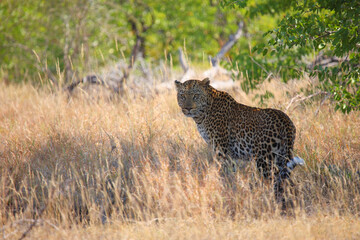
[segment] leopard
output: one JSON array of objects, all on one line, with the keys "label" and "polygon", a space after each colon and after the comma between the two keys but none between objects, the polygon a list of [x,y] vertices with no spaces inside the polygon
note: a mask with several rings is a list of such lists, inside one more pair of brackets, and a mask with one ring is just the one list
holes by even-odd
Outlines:
[{"label": "leopard", "polygon": [[249,106],[239,103],[227,92],[218,90],[211,86],[209,77],[202,80],[191,79],[183,82],[175,80],[175,85],[177,93],[177,102],[184,115],[193,119],[201,136],[216,155],[219,163],[225,169],[233,169],[239,162],[243,161],[247,162],[252,161],[256,161],[256,167],[264,178],[274,177],[274,189],[277,201],[283,201],[283,195],[284,191],[283,182],[290,177],[292,170],[298,165],[304,165],[305,161],[299,157],[294,157],[293,151],[296,133],[296,129],[294,124],[287,114],[280,110],[271,108],[261,108]]}]

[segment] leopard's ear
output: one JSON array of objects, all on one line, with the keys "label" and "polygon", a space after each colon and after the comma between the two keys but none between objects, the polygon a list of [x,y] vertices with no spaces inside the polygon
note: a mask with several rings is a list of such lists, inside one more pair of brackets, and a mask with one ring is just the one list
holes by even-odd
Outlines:
[{"label": "leopard's ear", "polygon": [[182,83],[180,81],[176,80],[174,82],[177,90],[178,89],[181,87]]},{"label": "leopard's ear", "polygon": [[204,78],[201,82],[202,84],[206,86],[210,84],[210,79],[208,78]]}]

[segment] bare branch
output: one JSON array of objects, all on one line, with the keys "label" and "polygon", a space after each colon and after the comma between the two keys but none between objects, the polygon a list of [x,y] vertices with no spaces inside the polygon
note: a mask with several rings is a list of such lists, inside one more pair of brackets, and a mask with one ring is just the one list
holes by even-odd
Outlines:
[{"label": "bare branch", "polygon": [[[144,19],[137,19],[137,17],[131,14],[127,13],[126,12],[127,20],[135,36],[135,43],[132,49],[127,67],[122,67],[122,75],[117,81],[117,86],[110,89],[115,93],[119,93],[122,91],[124,82],[128,79],[131,73],[135,63],[139,58],[145,56],[145,37],[144,33],[150,29],[154,25],[155,21],[155,16],[153,10],[147,5],[143,3],[139,3],[144,9],[146,11],[151,15],[151,19],[150,23],[146,24]],[[78,79],[63,89],[71,92],[81,83],[99,84],[106,85],[103,79],[95,75],[89,75],[82,79]]]},{"label": "bare branch", "polygon": [[307,65],[307,68],[310,69],[314,69],[316,65],[317,66],[320,66],[324,68],[326,67],[330,67],[335,66],[342,62],[347,61],[346,57],[344,58],[339,58],[335,56],[327,56],[322,52],[320,52],[315,58],[315,59],[312,63]]},{"label": "bare branch", "polygon": [[285,110],[287,112],[291,106],[292,104],[300,102],[303,102],[309,99],[317,96],[320,95],[324,94],[325,95],[329,95],[329,93],[324,91],[320,91],[318,92],[305,97],[300,97],[302,96],[297,95],[291,99]]},{"label": "bare branch", "polygon": [[214,68],[224,56],[232,47],[238,40],[241,37],[245,35],[244,29],[245,25],[243,21],[240,21],[238,24],[238,28],[235,34],[230,35],[229,38],[228,42],[224,44],[224,45],[219,52],[214,58],[211,58],[211,63]]},{"label": "bare branch", "polygon": [[30,232],[37,223],[39,219],[39,217],[40,219],[42,215],[46,208],[46,204],[40,211],[38,214],[37,218],[35,219],[34,220],[30,225],[28,228],[22,235],[19,239],[20,240],[24,239]]}]

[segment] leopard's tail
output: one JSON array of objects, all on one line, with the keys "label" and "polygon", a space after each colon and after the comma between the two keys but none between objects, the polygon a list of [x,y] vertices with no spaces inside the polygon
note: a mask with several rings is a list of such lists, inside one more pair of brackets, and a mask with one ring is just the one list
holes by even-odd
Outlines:
[{"label": "leopard's tail", "polygon": [[304,166],[305,165],[305,161],[301,158],[296,156],[297,157],[292,158],[287,164],[287,168],[291,171],[298,165],[300,166]]}]

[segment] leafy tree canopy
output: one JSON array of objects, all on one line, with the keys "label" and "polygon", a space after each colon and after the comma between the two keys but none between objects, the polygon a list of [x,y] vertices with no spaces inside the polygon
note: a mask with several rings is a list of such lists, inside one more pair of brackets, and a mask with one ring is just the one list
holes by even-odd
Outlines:
[{"label": "leafy tree canopy", "polygon": [[[72,76],[66,76],[67,69],[72,69],[81,73],[123,58],[129,56],[138,38],[141,42],[141,53],[150,61],[155,61],[177,55],[178,48],[185,45],[190,56],[195,60],[202,61],[203,57],[207,60],[207,55],[214,55],[232,32],[236,31],[238,12],[232,9],[223,9],[216,0],[210,1],[195,0],[175,1],[145,0],[96,0],[92,1],[84,0],[66,0],[62,1],[50,0],[8,0],[0,2],[0,73],[11,81],[20,82],[26,80],[39,79],[38,72],[50,76],[65,72],[64,81],[71,81]],[[173,57],[174,63],[178,57]]]},{"label": "leafy tree canopy", "polygon": [[[286,62],[287,66],[297,70],[287,72],[285,78],[289,76],[295,77],[301,75],[304,71],[308,72],[311,76],[317,76],[322,83],[322,87],[332,92],[333,96],[337,103],[336,108],[344,112],[360,109],[360,69],[359,71],[360,59],[359,51],[360,43],[360,2],[355,0],[346,1],[342,0],[316,0],[297,1],[283,0],[283,9],[286,13],[278,24],[276,28],[267,32],[264,36],[268,41],[256,45],[252,52],[266,56],[279,65],[284,66]],[[265,0],[255,5],[251,2],[246,0],[222,0],[222,6],[239,7],[246,10],[248,16],[262,15],[281,7],[280,1],[274,0]],[[336,56],[339,60],[339,64],[331,67],[323,67],[320,65],[310,66],[305,63],[304,56],[317,55],[320,53],[327,56]],[[271,69],[276,68],[276,64],[268,65],[264,64]]]}]

